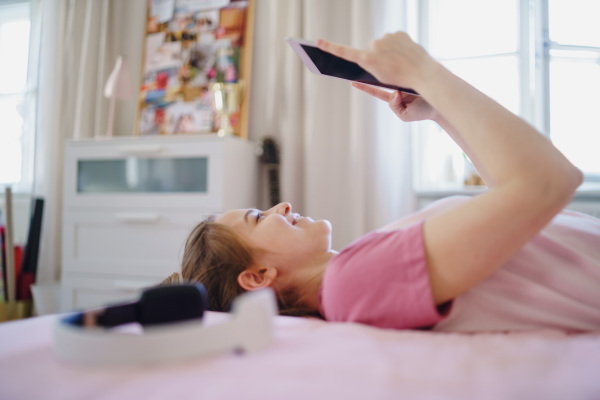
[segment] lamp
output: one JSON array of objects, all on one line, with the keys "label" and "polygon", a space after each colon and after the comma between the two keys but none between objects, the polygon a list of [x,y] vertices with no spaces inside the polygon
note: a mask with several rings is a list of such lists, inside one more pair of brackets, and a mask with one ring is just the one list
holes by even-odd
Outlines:
[{"label": "lamp", "polygon": [[132,84],[126,57],[124,56],[118,56],[115,66],[107,80],[104,89],[104,96],[110,100],[109,107],[109,111],[106,135],[109,138],[113,136],[114,116],[116,100],[124,100],[130,98],[133,92]]}]

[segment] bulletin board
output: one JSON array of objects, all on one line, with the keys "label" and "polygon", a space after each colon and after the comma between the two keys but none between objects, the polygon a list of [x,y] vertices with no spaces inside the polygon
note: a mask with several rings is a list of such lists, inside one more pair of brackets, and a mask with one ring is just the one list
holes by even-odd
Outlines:
[{"label": "bulletin board", "polygon": [[248,119],[254,12],[254,0],[148,0],[147,20],[144,38],[144,49],[136,126],[136,133],[141,136],[199,133],[210,133],[215,131],[218,123],[210,88],[215,82],[240,83],[243,87],[239,112],[230,117],[236,135],[244,138],[248,137]]}]

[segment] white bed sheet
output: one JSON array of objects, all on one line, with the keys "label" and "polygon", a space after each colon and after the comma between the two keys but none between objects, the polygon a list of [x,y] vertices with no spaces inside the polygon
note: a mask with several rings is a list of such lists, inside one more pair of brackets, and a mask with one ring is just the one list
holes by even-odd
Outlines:
[{"label": "white bed sheet", "polygon": [[[331,323],[319,320],[288,317],[275,317],[275,342],[267,350],[250,354],[223,354],[176,363],[127,368],[87,367],[62,362],[54,357],[52,345],[52,325],[57,316],[45,316],[0,324],[0,399],[61,399],[324,399],[591,399],[600,399],[600,334],[569,335],[551,331],[542,331],[518,333],[462,334],[384,330],[355,324]],[[207,323],[219,320],[223,315],[208,312]]]}]

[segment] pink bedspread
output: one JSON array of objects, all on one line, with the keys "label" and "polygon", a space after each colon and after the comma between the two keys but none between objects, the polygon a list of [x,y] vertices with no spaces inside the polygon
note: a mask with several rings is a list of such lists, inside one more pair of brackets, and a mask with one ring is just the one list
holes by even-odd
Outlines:
[{"label": "pink bedspread", "polygon": [[[230,353],[165,365],[123,368],[100,368],[66,364],[55,358],[52,347],[52,325],[56,315],[0,324],[0,399],[61,399],[315,399],[570,399],[600,399],[600,334],[570,335],[549,331],[512,334],[480,334],[474,335],[384,330],[353,324],[329,323],[323,321],[285,317],[276,317],[276,341],[269,349],[256,353],[241,355]],[[208,319],[223,317],[209,312]]]}]

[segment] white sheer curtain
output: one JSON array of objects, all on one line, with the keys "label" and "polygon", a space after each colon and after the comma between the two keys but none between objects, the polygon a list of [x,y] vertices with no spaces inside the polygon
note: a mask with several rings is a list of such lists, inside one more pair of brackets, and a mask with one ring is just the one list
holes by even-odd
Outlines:
[{"label": "white sheer curtain", "polygon": [[[60,258],[61,238],[63,152],[65,139],[73,138],[90,138],[106,129],[106,117],[108,101],[102,95],[103,86],[120,53],[132,59],[131,65],[139,66],[142,52],[142,39],[145,21],[146,0],[113,1],[109,0],[44,0],[42,14],[42,32],[40,61],[38,111],[34,181],[34,194],[45,198],[45,208],[41,240],[38,276],[38,282],[58,280],[60,273]],[[120,103],[115,116],[116,135],[129,135],[133,133],[136,109],[135,100]],[[139,82],[140,68],[135,67],[130,70],[134,82]]]},{"label": "white sheer curtain", "polygon": [[324,38],[362,48],[385,33],[406,28],[406,2],[399,0],[299,0],[295,1],[257,0],[250,130],[250,138],[259,141],[263,136],[275,137],[280,147],[282,200],[290,201],[295,211],[308,216],[331,220],[333,227],[333,248],[340,249],[361,235],[414,210],[415,201],[411,186],[410,127],[401,123],[385,105],[354,89],[345,81],[316,76],[307,71],[284,40],[288,36],[312,40]]},{"label": "white sheer curtain", "polygon": [[[334,227],[333,248],[340,249],[358,236],[414,210],[414,201],[411,186],[409,126],[403,124],[382,104],[355,90],[346,82],[309,74],[284,40],[288,36],[315,40],[321,37],[360,47],[386,32],[404,29],[406,25],[405,0],[256,0],[256,11],[250,117],[250,139],[259,141],[266,135],[276,137],[280,147],[282,164],[281,177],[282,199],[291,202],[295,210],[303,215],[330,220]],[[107,100],[102,97],[102,87],[119,53],[128,56],[133,83],[139,81],[147,0],[44,0],[38,126],[34,193],[47,199],[43,227],[38,282],[59,279],[60,267],[63,149],[65,139],[93,137],[95,133],[105,129]],[[115,135],[132,135],[137,105],[133,101],[120,103],[116,113]]]}]

